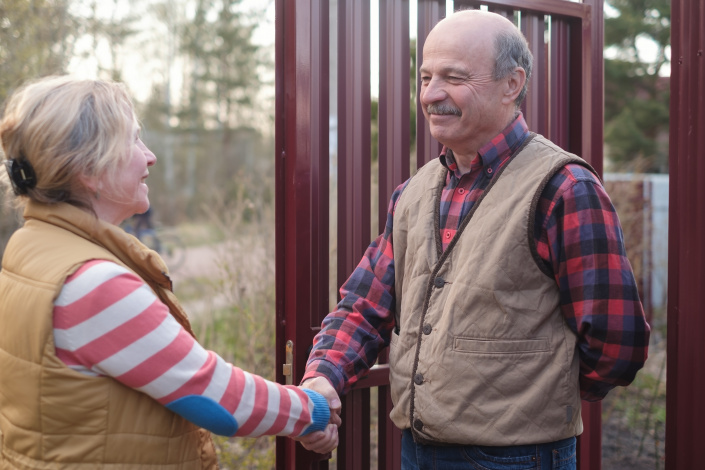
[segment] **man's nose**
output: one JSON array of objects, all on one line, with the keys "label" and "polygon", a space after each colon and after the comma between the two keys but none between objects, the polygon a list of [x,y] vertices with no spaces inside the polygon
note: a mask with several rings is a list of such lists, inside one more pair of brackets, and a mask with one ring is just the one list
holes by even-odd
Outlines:
[{"label": "man's nose", "polygon": [[447,96],[441,80],[436,79],[432,78],[428,83],[422,86],[420,97],[422,103],[429,104],[445,100]]}]

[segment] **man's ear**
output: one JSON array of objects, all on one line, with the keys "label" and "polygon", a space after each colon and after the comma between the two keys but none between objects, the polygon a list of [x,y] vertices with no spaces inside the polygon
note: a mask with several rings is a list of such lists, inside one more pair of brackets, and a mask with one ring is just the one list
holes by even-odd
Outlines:
[{"label": "man's ear", "polygon": [[514,102],[521,92],[526,81],[526,71],[521,67],[516,67],[505,79],[506,86],[502,102],[505,104],[515,103]]}]

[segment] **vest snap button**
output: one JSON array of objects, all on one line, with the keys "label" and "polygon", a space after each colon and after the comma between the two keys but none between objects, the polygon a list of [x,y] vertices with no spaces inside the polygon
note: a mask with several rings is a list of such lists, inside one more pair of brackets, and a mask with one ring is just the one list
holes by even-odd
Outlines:
[{"label": "vest snap button", "polygon": [[432,326],[429,324],[425,324],[422,330],[425,335],[429,335],[432,331]]},{"label": "vest snap button", "polygon": [[420,385],[423,383],[424,379],[423,375],[419,373],[416,373],[414,377],[414,381],[416,385]]},{"label": "vest snap button", "polygon": [[421,431],[423,428],[423,423],[420,419],[416,419],[415,421],[414,419],[414,427],[416,430]]},{"label": "vest snap button", "polygon": [[434,283],[435,287],[440,288],[444,287],[445,283],[445,281],[444,279],[440,277],[436,277],[434,280]]}]

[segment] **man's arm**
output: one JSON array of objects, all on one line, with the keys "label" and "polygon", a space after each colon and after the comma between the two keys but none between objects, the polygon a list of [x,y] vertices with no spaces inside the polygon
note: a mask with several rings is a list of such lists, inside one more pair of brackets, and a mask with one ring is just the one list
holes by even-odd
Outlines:
[{"label": "man's arm", "polygon": [[321,330],[315,337],[303,381],[316,377],[325,377],[338,394],[344,394],[376,362],[379,352],[388,345],[394,325],[395,294],[394,289],[395,280],[392,241],[393,216],[396,203],[406,183],[397,188],[393,194],[389,206],[386,226],[384,233],[371,243],[358,265],[340,290],[341,300],[334,311],[327,315],[323,321]]},{"label": "man's arm", "polygon": [[330,452],[338,446],[337,428],[341,423],[339,394],[345,393],[375,362],[380,351],[388,345],[394,323],[395,298],[394,293],[394,265],[392,243],[392,233],[394,209],[406,182],[395,190],[390,201],[384,233],[371,243],[357,267],[340,290],[341,300],[336,309],[323,320],[321,331],[315,337],[301,386],[318,392],[328,400],[331,413],[330,423],[324,431],[317,431],[296,439],[307,449],[320,453]]},{"label": "man's arm", "polygon": [[537,249],[547,266],[553,272],[560,291],[561,307],[568,325],[578,337],[581,398],[590,401],[601,400],[613,387],[629,385],[646,360],[650,329],[645,319],[632,269],[626,255],[621,225],[613,205],[601,184],[591,172],[579,165],[569,165],[553,177],[544,191],[537,210],[536,229]]}]

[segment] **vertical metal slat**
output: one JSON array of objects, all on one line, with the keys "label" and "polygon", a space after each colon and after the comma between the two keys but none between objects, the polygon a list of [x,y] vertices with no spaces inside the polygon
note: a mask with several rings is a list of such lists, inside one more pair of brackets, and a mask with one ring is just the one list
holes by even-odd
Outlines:
[{"label": "vertical metal slat", "polygon": [[379,175],[378,234],[383,231],[386,223],[387,205],[394,189],[410,176],[410,55],[409,0],[387,0],[379,3],[380,32],[380,55],[379,68],[380,72],[379,113]]},{"label": "vertical metal slat", "polygon": [[[338,261],[337,285],[341,285],[353,270],[370,242],[371,224],[371,176],[370,51],[370,0],[340,0],[338,7],[339,32],[338,41],[338,192],[338,235],[337,239]],[[352,390],[342,400],[343,424],[339,430],[340,442],[337,453],[339,467],[353,470],[369,468],[370,440],[369,389]]]},{"label": "vertical metal slat", "polygon": [[338,83],[338,120],[339,124],[338,147],[338,285],[342,285],[359,261],[370,241],[371,226],[370,215],[371,210],[370,155],[371,144],[370,107],[370,0],[339,0]]},{"label": "vertical metal slat", "polygon": [[550,84],[549,131],[547,137],[562,148],[569,148],[569,128],[568,124],[570,76],[569,70],[570,30],[570,23],[566,20],[553,16],[551,16],[550,61],[549,65],[550,75]]},{"label": "vertical metal slat", "polygon": [[532,76],[529,82],[529,90],[524,105],[524,114],[530,129],[542,135],[547,135],[548,131],[549,103],[548,88],[548,67],[545,40],[545,25],[544,14],[521,14],[521,23],[520,28],[528,42],[534,58]]},{"label": "vertical metal slat", "polygon": [[[279,18],[284,18],[276,24],[276,128],[275,133],[276,159],[276,290],[277,380],[284,384],[282,365],[285,361],[284,344],[291,339],[294,344],[293,380],[296,384],[302,377],[306,359],[305,352],[313,337],[312,325],[320,325],[320,320],[327,310],[328,218],[328,49],[328,3],[314,0],[298,0],[294,2],[278,0],[275,7]],[[278,468],[327,468],[326,457],[304,450],[290,439],[277,438],[276,448]],[[312,18],[319,27],[309,27]]]},{"label": "vertical metal slat", "polygon": [[705,316],[703,312],[702,291],[705,284],[705,247],[703,241],[705,230],[705,160],[702,154],[705,142],[705,7],[701,1],[672,0],[671,45],[672,49],[669,160],[669,212],[667,372],[666,469],[699,468],[702,464],[702,443],[705,436],[702,423],[705,418],[705,401],[701,398],[705,387],[705,377],[700,371],[705,370],[705,350],[702,339],[705,334]]},{"label": "vertical metal slat", "polygon": [[[417,59],[417,70],[422,65],[423,59],[423,47],[425,42],[425,38],[438,21],[445,16],[445,0],[418,0],[417,13],[417,49],[416,53]],[[437,140],[432,137],[430,133],[429,127],[424,117],[421,103],[418,99],[417,102],[416,142],[417,162],[417,168],[419,168],[432,159],[438,157],[441,147]],[[420,80],[417,73],[416,83],[417,85],[417,90],[420,90]]]}]

